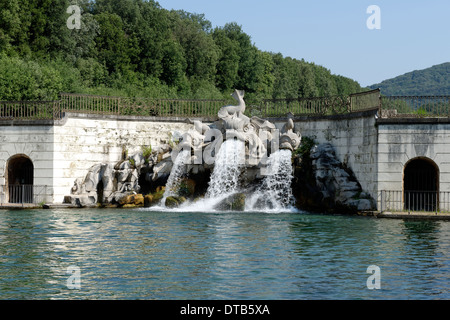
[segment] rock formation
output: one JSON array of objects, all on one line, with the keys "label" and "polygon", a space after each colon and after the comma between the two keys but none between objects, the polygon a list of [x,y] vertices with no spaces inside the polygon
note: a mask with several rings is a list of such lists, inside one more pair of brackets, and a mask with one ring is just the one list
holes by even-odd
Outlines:
[{"label": "rock formation", "polygon": [[297,159],[297,163],[295,173],[296,181],[294,185],[294,192],[297,198],[297,205],[302,208],[315,211],[335,213],[348,213],[373,210],[375,206],[374,200],[366,193],[362,190],[361,186],[350,169],[345,166],[339,161],[331,144],[327,143],[316,145],[303,155],[301,159]]}]

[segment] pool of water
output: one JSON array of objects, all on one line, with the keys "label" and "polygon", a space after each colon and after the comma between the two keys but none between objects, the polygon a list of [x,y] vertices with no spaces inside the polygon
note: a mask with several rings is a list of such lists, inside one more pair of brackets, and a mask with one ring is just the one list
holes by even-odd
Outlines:
[{"label": "pool of water", "polygon": [[[103,209],[0,211],[0,299],[166,299],[170,300],[199,299],[253,300],[332,299],[450,299],[450,223],[443,221],[416,221],[321,215],[296,212],[277,213],[263,212],[161,212],[143,209]],[[380,289],[369,289],[368,279],[376,275]],[[368,273],[368,266],[377,266],[379,273]]]}]

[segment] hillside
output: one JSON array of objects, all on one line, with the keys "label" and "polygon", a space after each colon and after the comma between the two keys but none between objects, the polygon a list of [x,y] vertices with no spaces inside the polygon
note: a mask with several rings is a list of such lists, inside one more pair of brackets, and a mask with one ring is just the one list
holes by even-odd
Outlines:
[{"label": "hillside", "polygon": [[76,0],[82,10],[78,28],[72,23],[77,20],[66,11],[73,0],[0,0],[0,100],[55,100],[60,92],[104,95],[167,98],[219,99],[228,95],[236,88],[245,90],[247,99],[312,97],[317,96],[346,95],[363,90],[354,79],[332,74],[327,68],[313,63],[286,57],[279,53],[265,52],[257,48],[241,26],[234,22],[216,28],[201,14],[163,9],[155,0]]},{"label": "hillside", "polygon": [[391,96],[396,95],[412,95],[417,96],[422,95],[450,95],[450,62],[436,65],[426,69],[413,71],[391,79],[385,80],[381,83],[370,86],[371,89],[380,88],[383,95]]}]

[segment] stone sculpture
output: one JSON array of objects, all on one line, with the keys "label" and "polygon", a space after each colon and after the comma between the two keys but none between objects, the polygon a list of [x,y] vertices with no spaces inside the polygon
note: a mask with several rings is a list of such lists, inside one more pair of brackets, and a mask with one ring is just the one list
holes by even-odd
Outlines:
[{"label": "stone sculpture", "polygon": [[[297,148],[301,141],[301,136],[293,132],[294,126],[292,119],[284,126],[280,134],[273,123],[255,116],[250,118],[244,114],[246,107],[244,99],[244,91],[240,90],[235,90],[232,96],[237,101],[237,105],[228,105],[221,108],[218,113],[219,120],[208,126],[198,121],[192,121],[187,119],[188,122],[194,124],[194,128],[184,135],[172,159],[172,161],[181,150],[192,150],[192,156],[188,170],[196,169],[195,165],[200,164],[207,165],[212,163],[205,160],[211,157],[223,141],[230,139],[237,139],[245,143],[245,154],[248,166],[253,167],[260,167],[263,161],[261,160],[269,155],[268,153],[275,151],[277,148],[293,150]],[[271,147],[275,138],[280,139],[280,144],[273,147]]]},{"label": "stone sculpture", "polygon": [[[89,169],[84,179],[76,179],[71,190],[71,195],[65,197],[65,201],[76,206],[92,206],[99,202],[102,202],[111,195],[114,189],[113,172],[111,165],[107,164],[96,164]],[[102,190],[101,195],[104,199],[99,199],[99,188],[100,182],[102,185]]]},{"label": "stone sculpture", "polygon": [[238,103],[238,106],[231,105],[222,107],[218,112],[218,116],[221,120],[219,122],[220,126],[219,127],[225,130],[235,130],[239,132],[243,131],[245,125],[249,123],[250,119],[246,116],[244,114],[246,106],[243,98],[244,96],[244,91],[240,90],[235,90],[232,96]]},{"label": "stone sculpture", "polygon": [[280,149],[288,149],[292,151],[296,149],[300,144],[301,140],[301,137],[297,134],[293,132],[294,126],[293,120],[289,119],[285,125],[283,127],[281,131],[280,142]]},{"label": "stone sculpture", "polygon": [[223,106],[218,112],[218,120],[209,125],[204,124],[197,120],[185,120],[194,126],[181,137],[177,146],[171,147],[167,145],[154,152],[151,158],[146,162],[142,153],[135,154],[113,166],[109,164],[98,164],[90,168],[84,180],[76,179],[70,195],[66,197],[65,201],[78,206],[85,206],[94,205],[99,202],[104,203],[120,202],[123,197],[140,191],[139,177],[144,168],[146,168],[146,181],[154,181],[169,176],[176,158],[180,152],[188,150],[190,157],[185,164],[187,173],[198,173],[214,167],[214,158],[223,142],[229,139],[237,139],[245,143],[245,152],[246,166],[254,172],[248,176],[256,177],[265,165],[265,159],[279,148],[293,150],[297,148],[301,140],[301,136],[293,131],[295,126],[290,118],[279,133],[273,123],[255,116],[250,118],[245,115],[246,105],[244,99],[244,90],[235,90],[232,95],[238,104]]}]

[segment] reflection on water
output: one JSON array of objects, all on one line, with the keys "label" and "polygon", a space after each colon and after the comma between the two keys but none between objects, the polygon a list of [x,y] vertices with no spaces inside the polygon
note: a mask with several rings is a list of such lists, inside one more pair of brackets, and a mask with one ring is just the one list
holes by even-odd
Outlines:
[{"label": "reflection on water", "polygon": [[[446,299],[450,298],[449,254],[450,248],[450,223],[441,221],[411,221],[339,216],[327,216],[299,213],[235,213],[155,212],[144,210],[56,210],[0,211],[0,299]],[[371,264],[381,268],[381,290],[369,290],[365,282],[370,275],[366,271]],[[67,288],[68,269],[72,265],[81,269],[81,290]]]}]

